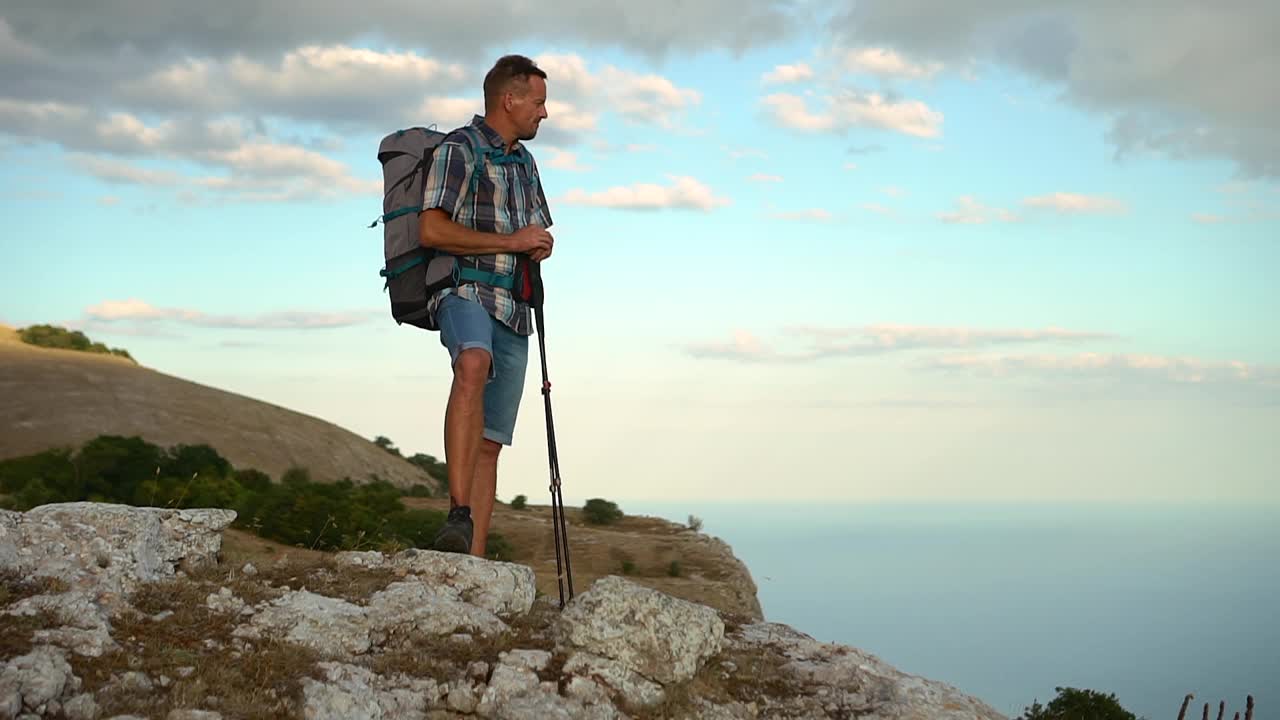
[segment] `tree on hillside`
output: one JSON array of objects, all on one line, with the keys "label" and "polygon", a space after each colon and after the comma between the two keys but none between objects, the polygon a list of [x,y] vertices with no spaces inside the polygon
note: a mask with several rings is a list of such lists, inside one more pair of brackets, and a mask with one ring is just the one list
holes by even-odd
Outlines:
[{"label": "tree on hillside", "polygon": [[583,508],[583,517],[589,524],[611,524],[622,518],[624,514],[616,503],[600,498],[593,498],[587,500]]},{"label": "tree on hillside", "polygon": [[393,441],[384,436],[377,436],[374,441],[375,445],[395,456],[402,457],[399,449],[395,447]]},{"label": "tree on hillside", "polygon": [[108,348],[104,343],[91,341],[83,332],[77,330],[73,331],[59,326],[40,324],[22,328],[18,330],[19,338],[25,343],[42,347],[54,348],[115,355],[134,360],[128,352],[120,348]]},{"label": "tree on hillside", "polygon": [[1025,708],[1024,714],[1016,720],[1139,720],[1134,714],[1124,709],[1120,704],[1115,694],[1103,694],[1094,690],[1056,687],[1057,696],[1046,706],[1041,706],[1037,700],[1029,707]]}]

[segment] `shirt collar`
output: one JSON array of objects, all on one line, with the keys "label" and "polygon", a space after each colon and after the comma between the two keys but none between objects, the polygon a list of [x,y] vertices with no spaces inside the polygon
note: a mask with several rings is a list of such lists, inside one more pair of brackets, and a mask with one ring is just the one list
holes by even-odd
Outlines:
[{"label": "shirt collar", "polygon": [[[482,115],[477,114],[472,117],[471,125],[479,130],[492,147],[505,148],[505,142],[501,135],[488,124]],[[513,144],[511,148],[510,154],[520,154],[523,150],[523,144],[517,139]]]}]

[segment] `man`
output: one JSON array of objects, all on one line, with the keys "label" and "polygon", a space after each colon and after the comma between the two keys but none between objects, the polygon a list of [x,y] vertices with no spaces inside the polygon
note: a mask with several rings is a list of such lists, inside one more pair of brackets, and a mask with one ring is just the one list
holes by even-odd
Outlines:
[{"label": "man", "polygon": [[[546,73],[527,57],[512,55],[501,57],[484,78],[485,115],[473,117],[470,126],[453,132],[438,146],[426,180],[420,225],[420,244],[457,256],[458,266],[489,277],[490,281],[468,281],[435,294],[428,305],[440,328],[440,341],[449,351],[454,377],[445,414],[444,439],[450,497],[448,521],[434,540],[434,549],[483,557],[496,492],[498,456],[503,446],[511,445],[525,378],[529,336],[533,332],[530,307],[506,287],[531,262],[541,262],[552,254],[551,218],[535,162],[523,142],[535,138],[540,122],[546,118]],[[498,157],[482,157],[483,151],[496,153]]]}]

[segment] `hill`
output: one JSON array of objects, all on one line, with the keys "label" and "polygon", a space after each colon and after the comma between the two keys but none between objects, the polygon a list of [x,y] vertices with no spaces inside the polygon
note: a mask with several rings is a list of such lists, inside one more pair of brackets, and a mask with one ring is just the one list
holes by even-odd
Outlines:
[{"label": "hill", "polygon": [[437,484],[423,470],[383,450],[369,440],[329,422],[257,400],[160,373],[118,356],[38,347],[21,342],[13,329],[0,325],[0,412],[0,459],[21,456],[60,446],[77,446],[101,434],[137,435],[157,445],[208,444],[238,467],[259,469],[278,479],[292,465],[306,466],[316,481],[335,481],[347,477],[358,484],[376,475],[398,487],[408,488],[419,483],[433,487]]}]

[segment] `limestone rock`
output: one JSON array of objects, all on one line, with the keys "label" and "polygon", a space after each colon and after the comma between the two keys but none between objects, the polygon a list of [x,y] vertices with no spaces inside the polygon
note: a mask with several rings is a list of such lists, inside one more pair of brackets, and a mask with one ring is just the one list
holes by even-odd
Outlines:
[{"label": "limestone rock", "polygon": [[419,577],[425,583],[432,586],[443,585],[454,589],[463,601],[507,619],[527,613],[532,606],[536,592],[533,569],[529,567],[512,563],[492,561],[467,555],[408,548],[394,555],[388,562],[391,567],[401,569]]},{"label": "limestone rock", "polygon": [[0,668],[0,718],[16,718],[26,711],[41,716],[49,710],[50,704],[73,697],[82,685],[81,680],[75,676],[61,649],[48,645],[35,647],[30,653],[13,658]]},{"label": "limestone rock", "polygon": [[0,523],[0,567],[33,577],[54,577],[66,581],[74,589],[87,589],[119,595],[131,592],[139,582],[173,578],[176,565],[192,566],[215,560],[221,545],[221,532],[237,517],[235,511],[226,509],[167,509],[87,502],[45,504],[23,513],[6,512]]},{"label": "limestone rock", "polygon": [[[585,698],[596,697],[602,694],[608,697],[617,697],[634,707],[644,707],[661,702],[664,698],[664,691],[662,686],[645,678],[621,663],[581,651],[574,654],[565,664],[564,671],[579,681],[574,691],[577,696]],[[595,688],[584,685],[581,681],[589,681]]]},{"label": "limestone rock", "polygon": [[372,645],[365,609],[344,600],[326,597],[306,590],[290,592],[262,606],[248,622],[237,627],[232,633],[233,637],[260,641],[264,636],[277,637],[314,649],[326,656],[359,655],[368,651]]},{"label": "limestone rock", "polygon": [[4,610],[2,614],[14,616],[31,616],[43,612],[53,613],[64,626],[60,628],[37,630],[32,639],[37,643],[55,645],[65,648],[82,656],[97,657],[118,647],[110,635],[110,624],[107,610],[96,602],[91,592],[74,590],[65,593],[36,595],[23,599]]},{"label": "limestone rock", "polygon": [[557,621],[557,644],[564,651],[581,650],[616,662],[621,666],[660,684],[670,684],[691,678],[706,659],[720,652],[724,636],[724,623],[713,609],[676,598],[616,576],[599,579],[587,592],[573,598]]},{"label": "limestone rock", "polygon": [[815,711],[826,715],[827,706],[834,708],[833,714],[869,715],[886,720],[1004,720],[1004,716],[988,705],[948,685],[899,671],[876,657],[852,647],[818,641],[785,625],[773,623],[758,623],[744,627],[730,641],[733,646],[749,652],[772,652],[788,659],[783,668],[795,681],[805,686],[823,690],[823,695],[809,701]]}]

